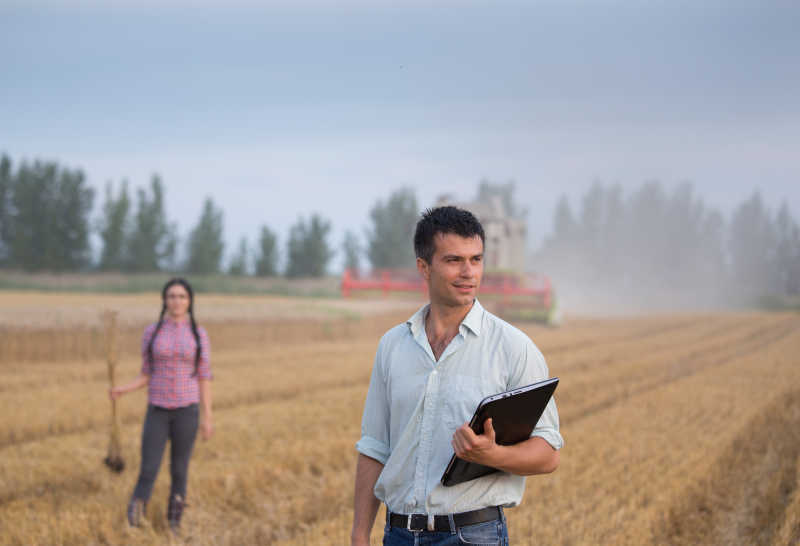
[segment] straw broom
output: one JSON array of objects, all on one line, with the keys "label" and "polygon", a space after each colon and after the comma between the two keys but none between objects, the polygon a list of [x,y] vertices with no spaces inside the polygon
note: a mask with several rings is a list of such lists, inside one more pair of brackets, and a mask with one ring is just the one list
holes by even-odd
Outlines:
[{"label": "straw broom", "polygon": [[[103,321],[105,328],[106,352],[110,386],[113,389],[115,385],[115,374],[118,354],[117,351],[117,311],[105,311],[103,314]],[[125,464],[121,454],[120,431],[119,420],[116,408],[116,400],[111,400],[111,418],[110,439],[107,457],[104,459],[104,463],[114,472],[119,473],[124,469]]]}]

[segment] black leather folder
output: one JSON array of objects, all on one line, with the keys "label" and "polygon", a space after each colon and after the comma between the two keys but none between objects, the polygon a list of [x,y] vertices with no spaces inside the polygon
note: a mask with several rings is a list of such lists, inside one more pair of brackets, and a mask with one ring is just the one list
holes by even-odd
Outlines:
[{"label": "black leather folder", "polygon": [[[559,382],[559,378],[556,377],[484,398],[479,404],[469,424],[473,431],[479,435],[483,433],[483,426],[486,419],[491,418],[496,435],[496,443],[503,445],[512,445],[528,439],[543,413]],[[498,469],[460,459],[454,453],[441,479],[443,485],[450,486],[500,471]]]}]

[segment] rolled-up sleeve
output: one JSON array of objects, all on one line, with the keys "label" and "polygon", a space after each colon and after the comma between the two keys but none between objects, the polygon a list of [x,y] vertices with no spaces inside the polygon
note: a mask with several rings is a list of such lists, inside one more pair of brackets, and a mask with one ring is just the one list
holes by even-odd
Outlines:
[{"label": "rolled-up sleeve", "polygon": [[210,363],[211,355],[210,341],[207,333],[205,329],[201,327],[198,327],[198,333],[200,340],[200,348],[201,352],[198,367],[198,379],[202,379],[209,380],[213,379],[213,375],[211,371]]},{"label": "rolled-up sleeve", "polygon": [[[537,347],[528,339],[517,362],[517,366],[512,378],[512,383],[508,388],[515,388],[535,383],[549,378],[549,371],[543,355]],[[550,444],[552,448],[558,450],[563,447],[564,441],[560,433],[559,417],[554,397],[551,398],[530,437],[541,437]]]},{"label": "rolled-up sleeve", "polygon": [[385,464],[390,454],[390,432],[389,405],[387,395],[387,389],[382,359],[382,342],[376,354],[362,418],[361,437],[356,444],[357,451],[362,454]]}]

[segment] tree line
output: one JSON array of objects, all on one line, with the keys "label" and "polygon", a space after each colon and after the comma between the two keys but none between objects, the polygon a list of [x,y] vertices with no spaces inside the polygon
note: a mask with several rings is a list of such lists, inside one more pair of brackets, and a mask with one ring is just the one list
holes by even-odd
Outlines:
[{"label": "tree line", "polygon": [[[301,277],[325,275],[333,255],[340,251],[346,268],[402,268],[414,263],[411,241],[420,209],[414,190],[402,187],[372,205],[364,234],[347,231],[339,245],[331,241],[331,222],[319,213],[297,218],[282,246],[276,232],[262,224],[253,245],[243,237],[224,265],[224,213],[210,197],[205,200],[199,218],[183,239],[165,213],[165,183],[155,174],[146,187],[107,183],[97,219],[91,218],[95,197],[82,172],[45,161],[21,162],[15,169],[9,157],[0,156],[0,267],[30,271],[115,271],[126,272],[183,271],[187,273]],[[667,188],[658,182],[648,182],[627,193],[618,185],[593,184],[576,206],[563,195],[554,210],[552,232],[533,255],[529,264],[553,278],[558,291],[582,302],[603,304],[630,301],[687,305],[750,303],[767,295],[800,294],[800,231],[786,203],[770,211],[757,191],[737,207],[728,219],[702,201],[688,183]],[[478,186],[477,201],[499,196],[510,215],[523,218],[527,212],[519,207],[512,183],[496,184],[484,181]],[[100,237],[100,248],[94,260],[89,237],[93,231]]]},{"label": "tree line", "polygon": [[91,251],[88,240],[90,228],[88,217],[93,203],[94,191],[86,186],[85,177],[81,171],[62,168],[55,163],[37,161],[31,164],[24,163],[14,172],[10,159],[4,155],[0,160],[0,264],[6,267],[19,267],[32,271],[41,270],[62,271],[83,269],[90,263]]},{"label": "tree line", "polygon": [[[281,267],[278,235],[267,224],[260,227],[254,249],[245,237],[239,241],[227,265],[223,263],[224,249],[224,214],[211,197],[206,198],[200,216],[185,238],[182,259],[177,224],[166,217],[164,183],[158,175],[153,175],[148,186],[132,188],[126,180],[117,186],[107,182],[98,219],[91,218],[96,195],[81,170],[64,168],[51,161],[22,162],[15,169],[9,156],[0,156],[0,267],[27,271],[182,272],[197,274],[216,274],[301,277],[325,275],[337,248],[330,238],[332,223],[318,212],[299,219],[291,226],[285,245],[285,266]],[[351,231],[346,232],[341,245],[345,267],[360,270],[365,253],[373,267],[402,267],[414,261],[410,243],[418,212],[417,200],[411,189],[399,189],[385,202],[378,200],[370,211],[371,228],[364,234],[366,246],[362,245],[360,236]],[[90,246],[90,235],[93,231],[100,237],[99,255],[94,260]]]},{"label": "tree line", "polygon": [[595,183],[583,196],[577,208],[563,195],[555,208],[552,232],[534,257],[535,263],[569,290],[573,299],[602,306],[619,303],[665,306],[688,306],[766,303],[763,299],[800,293],[800,230],[785,201],[777,210],[769,210],[758,191],[736,207],[729,219],[703,202],[688,183],[680,184],[670,190],[653,180],[626,194],[620,186]]}]

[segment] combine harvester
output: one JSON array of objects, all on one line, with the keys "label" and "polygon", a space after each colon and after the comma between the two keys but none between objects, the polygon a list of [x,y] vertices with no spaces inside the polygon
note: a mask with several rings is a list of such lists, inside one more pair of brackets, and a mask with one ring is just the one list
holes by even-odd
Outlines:
[{"label": "combine harvester", "polygon": [[[479,291],[479,296],[482,303],[499,316],[510,321],[535,321],[557,326],[559,318],[550,279],[546,276],[537,274],[524,274],[501,272],[488,272],[484,274]],[[343,297],[389,297],[397,293],[415,293],[426,296],[427,286],[416,270],[398,269],[383,269],[373,271],[367,275],[347,269],[342,276],[341,292]]]}]

